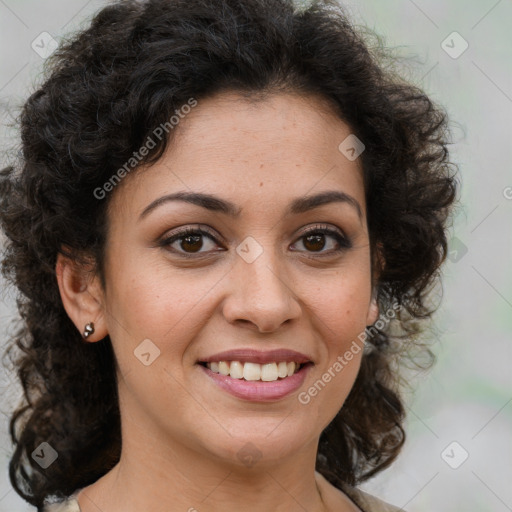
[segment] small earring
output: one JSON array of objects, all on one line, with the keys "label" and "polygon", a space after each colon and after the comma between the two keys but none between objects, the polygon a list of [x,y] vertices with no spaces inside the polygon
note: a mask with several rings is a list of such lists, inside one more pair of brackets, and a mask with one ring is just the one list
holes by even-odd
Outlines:
[{"label": "small earring", "polygon": [[95,330],[94,327],[94,323],[92,322],[90,322],[85,325],[83,336],[86,340],[91,334],[93,334]]}]

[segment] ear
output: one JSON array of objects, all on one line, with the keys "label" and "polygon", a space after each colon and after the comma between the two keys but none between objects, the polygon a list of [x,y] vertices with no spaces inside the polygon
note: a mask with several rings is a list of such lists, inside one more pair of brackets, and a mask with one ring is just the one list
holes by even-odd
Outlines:
[{"label": "ear", "polygon": [[372,295],[368,311],[366,324],[367,326],[372,325],[376,322],[379,316],[379,307],[377,298],[378,292],[378,284],[381,273],[385,266],[385,260],[382,253],[382,243],[378,242],[376,245],[376,249],[373,256],[372,269]]},{"label": "ear", "polygon": [[379,316],[379,306],[377,300],[377,289],[378,288],[374,287],[372,293],[371,301],[369,307],[366,321],[366,325],[369,326],[373,325],[377,320]]},{"label": "ear", "polygon": [[59,252],[57,257],[56,268],[56,273],[61,299],[68,315],[82,336],[86,325],[90,322],[94,322],[94,333],[89,336],[86,341],[96,342],[108,335],[105,318],[104,293],[99,277],[93,270],[92,263],[87,266]]}]

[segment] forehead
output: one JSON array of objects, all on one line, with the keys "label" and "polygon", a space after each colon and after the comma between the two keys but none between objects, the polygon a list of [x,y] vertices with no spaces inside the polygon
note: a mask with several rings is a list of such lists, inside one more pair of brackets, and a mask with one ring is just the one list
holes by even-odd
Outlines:
[{"label": "forehead", "polygon": [[236,92],[225,92],[203,100],[181,121],[175,136],[174,144],[177,149],[185,149],[191,144],[203,145],[205,150],[221,146],[226,154],[242,156],[258,152],[258,147],[254,144],[273,144],[276,150],[266,155],[259,153],[259,157],[278,158],[280,151],[279,142],[286,142],[286,151],[291,146],[297,146],[297,155],[302,155],[298,148],[306,144],[311,150],[317,147],[317,152],[323,151],[330,145],[336,148],[340,134],[349,135],[350,129],[336,114],[334,104],[321,96],[315,95],[300,95],[296,93],[276,93],[254,98],[244,96]]},{"label": "forehead", "polygon": [[250,198],[276,203],[295,197],[328,189],[342,190],[355,197],[364,209],[364,188],[360,159],[351,162],[337,149],[341,142],[351,135],[351,128],[340,119],[331,103],[319,96],[278,93],[255,99],[245,97],[235,92],[225,92],[201,101],[181,119],[163,156],[155,164],[135,170],[115,193],[127,209],[143,208],[144,203],[154,200],[156,195],[182,190],[189,190],[220,193],[238,203]]}]

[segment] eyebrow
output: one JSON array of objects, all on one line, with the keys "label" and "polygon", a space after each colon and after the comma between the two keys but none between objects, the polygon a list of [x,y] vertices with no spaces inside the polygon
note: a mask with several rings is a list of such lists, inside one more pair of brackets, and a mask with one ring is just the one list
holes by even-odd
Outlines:
[{"label": "eyebrow", "polygon": [[[139,221],[141,220],[158,207],[168,202],[175,201],[180,201],[196,205],[211,211],[225,214],[231,217],[236,218],[240,216],[242,208],[224,199],[213,195],[196,192],[188,192],[182,191],[163,196],[150,203],[142,212],[139,217]],[[304,213],[315,208],[331,203],[339,202],[351,205],[356,211],[360,220],[363,218],[361,207],[357,200],[345,192],[332,190],[334,191],[326,191],[310,196],[299,197],[292,200],[286,211],[286,215]]]}]

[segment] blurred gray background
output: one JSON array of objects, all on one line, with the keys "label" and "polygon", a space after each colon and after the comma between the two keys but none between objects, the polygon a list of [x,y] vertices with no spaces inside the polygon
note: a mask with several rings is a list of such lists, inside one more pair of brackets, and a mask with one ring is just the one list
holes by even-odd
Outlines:
[{"label": "blurred gray background", "polygon": [[[460,165],[463,207],[459,210],[451,230],[450,256],[444,268],[443,302],[435,318],[435,328],[427,335],[433,342],[438,361],[434,369],[414,381],[414,391],[408,394],[407,442],[401,455],[392,467],[364,485],[365,489],[411,512],[431,511],[448,512],[501,512],[512,511],[512,334],[512,123],[512,2],[508,0],[386,0],[350,0],[343,3],[358,23],[367,25],[385,37],[387,46],[399,47],[402,55],[410,56],[417,63],[406,71],[410,79],[425,89],[435,101],[445,105],[451,118],[454,138],[451,157]],[[16,144],[16,132],[9,128],[18,107],[33,89],[40,76],[44,59],[55,41],[86,24],[92,14],[108,2],[98,0],[0,0],[0,150],[6,150]],[[21,389],[14,376],[0,368],[0,457],[0,512],[22,512],[35,510],[18,497],[9,483],[7,467],[12,448],[7,432],[9,415],[20,397]],[[0,280],[0,350],[5,346],[6,331],[15,315],[14,294]]]}]

